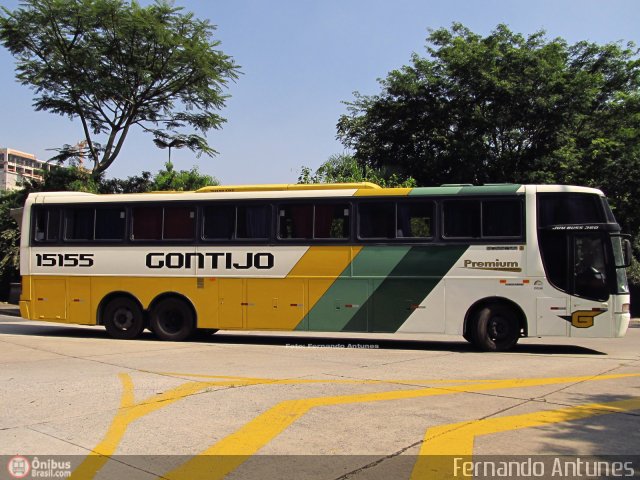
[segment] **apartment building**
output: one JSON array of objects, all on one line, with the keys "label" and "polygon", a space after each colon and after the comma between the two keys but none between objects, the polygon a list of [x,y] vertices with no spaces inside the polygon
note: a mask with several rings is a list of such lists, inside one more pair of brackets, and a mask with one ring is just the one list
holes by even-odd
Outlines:
[{"label": "apartment building", "polygon": [[51,166],[47,163],[36,159],[35,155],[8,148],[0,148],[0,191],[7,190],[14,190],[22,188],[25,181],[30,179],[43,180],[43,172],[50,170]]}]

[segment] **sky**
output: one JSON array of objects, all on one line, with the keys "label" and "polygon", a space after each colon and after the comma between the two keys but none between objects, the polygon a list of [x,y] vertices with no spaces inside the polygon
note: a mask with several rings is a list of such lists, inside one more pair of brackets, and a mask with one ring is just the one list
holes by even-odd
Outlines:
[{"label": "sky", "polygon": [[[634,0],[466,0],[175,0],[175,4],[217,25],[215,38],[221,42],[220,50],[234,58],[242,73],[237,81],[230,83],[226,92],[230,97],[220,114],[227,119],[221,130],[208,132],[207,139],[219,155],[198,157],[188,149],[172,150],[172,160],[176,169],[199,168],[200,172],[212,175],[224,184],[295,183],[303,165],[315,169],[334,154],[347,152],[336,138],[336,124],[341,114],[347,113],[343,102],[353,100],[353,91],[372,95],[381,91],[377,80],[393,70],[409,63],[412,53],[424,54],[428,31],[460,22],[476,33],[486,35],[503,22],[513,31],[524,35],[545,29],[548,38],[562,37],[570,43],[585,40],[601,43],[633,41],[640,46],[640,1]],[[0,145],[34,154],[45,161],[55,154],[49,149],[83,140],[80,123],[48,112],[35,112],[32,106],[33,92],[15,81],[14,58],[0,46]],[[107,177],[125,177],[160,170],[169,153],[154,146],[150,135],[135,130],[128,137],[121,153],[107,172]],[[13,9],[19,5],[18,0],[0,0],[0,5]]]}]

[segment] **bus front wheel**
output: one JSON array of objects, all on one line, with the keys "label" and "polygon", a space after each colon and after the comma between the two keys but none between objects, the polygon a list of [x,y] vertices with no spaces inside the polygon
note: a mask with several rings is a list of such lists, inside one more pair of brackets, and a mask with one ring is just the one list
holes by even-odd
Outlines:
[{"label": "bus front wheel", "polygon": [[150,320],[150,328],[159,339],[171,341],[181,341],[186,339],[192,335],[195,329],[195,319],[194,314],[190,306],[183,300],[176,298],[166,298],[161,300],[151,309]]},{"label": "bus front wheel", "polygon": [[102,321],[109,335],[114,338],[121,339],[134,339],[138,337],[144,329],[145,325],[143,312],[137,302],[130,298],[124,297],[118,297],[113,299],[103,308]]},{"label": "bus front wheel", "polygon": [[478,311],[471,326],[472,330],[470,336],[474,345],[480,349],[486,351],[505,351],[511,349],[517,342],[520,336],[520,326],[517,316],[512,309],[507,306],[498,304],[492,304],[484,307]]}]

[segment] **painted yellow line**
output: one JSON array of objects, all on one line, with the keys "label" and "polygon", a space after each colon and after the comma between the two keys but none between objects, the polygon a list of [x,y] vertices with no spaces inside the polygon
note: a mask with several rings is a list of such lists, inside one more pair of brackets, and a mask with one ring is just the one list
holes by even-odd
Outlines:
[{"label": "painted yellow line", "polygon": [[225,386],[233,382],[189,382],[157,395],[148,398],[134,404],[134,387],[131,378],[128,374],[119,374],[123,389],[120,405],[115,417],[101,442],[94,448],[90,454],[73,472],[70,478],[75,479],[89,479],[94,477],[115,452],[130,424],[142,417],[167,406],[185,397],[214,386]]},{"label": "painted yellow line", "polygon": [[328,397],[322,397],[283,401],[257,417],[232,434],[226,437],[179,467],[161,476],[172,480],[185,479],[211,480],[223,478],[238,467],[311,409],[315,407],[359,403],[385,401],[495,390],[520,388],[590,381],[608,380],[640,376],[640,374],[621,374],[614,375],[550,378],[501,380],[485,384],[451,386],[446,388],[426,388],[415,390],[402,390]]},{"label": "painted yellow line", "polygon": [[254,384],[360,384],[404,384],[424,385],[435,384],[469,384],[498,382],[502,380],[490,379],[406,379],[381,380],[359,379],[289,379],[263,378],[232,376],[225,376],[198,374],[179,372],[163,372],[145,371],[149,373],[172,376],[183,377],[232,380]]},{"label": "painted yellow line", "polygon": [[474,440],[478,436],[577,420],[591,417],[640,409],[640,396],[631,399],[606,403],[594,403],[546,411],[542,411],[512,416],[492,418],[433,427],[427,430],[417,461],[412,472],[411,479],[446,479],[464,476],[463,471],[455,468],[454,457],[461,458],[457,466],[472,459]]}]

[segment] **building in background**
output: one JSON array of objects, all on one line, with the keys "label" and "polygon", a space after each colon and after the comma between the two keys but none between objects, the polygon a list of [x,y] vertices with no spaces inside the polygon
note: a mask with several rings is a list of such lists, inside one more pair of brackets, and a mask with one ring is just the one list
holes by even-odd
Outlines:
[{"label": "building in background", "polygon": [[51,165],[43,161],[36,159],[35,155],[8,148],[0,148],[0,191],[11,190],[16,190],[22,188],[25,180],[43,180],[43,172],[51,169]]}]

